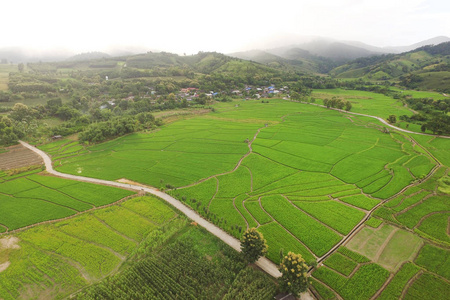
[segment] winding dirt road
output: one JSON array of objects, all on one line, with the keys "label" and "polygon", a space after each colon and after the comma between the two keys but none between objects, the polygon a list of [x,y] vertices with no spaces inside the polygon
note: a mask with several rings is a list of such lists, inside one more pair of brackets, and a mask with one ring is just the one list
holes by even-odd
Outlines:
[{"label": "winding dirt road", "polygon": [[[23,146],[33,151],[43,158],[47,173],[49,173],[56,176],[74,180],[99,184],[134,190],[138,192],[142,190],[146,192],[154,195],[164,200],[183,213],[190,219],[194,221],[237,251],[240,251],[240,241],[227,233],[218,227],[202,218],[201,216],[178,200],[165,193],[155,189],[112,181],[73,175],[59,172],[53,169],[52,162],[49,156],[44,152],[36,148],[25,142],[21,141],[20,142]],[[276,278],[280,277],[281,275],[276,265],[268,259],[263,257],[256,262],[256,265],[270,275]]]}]

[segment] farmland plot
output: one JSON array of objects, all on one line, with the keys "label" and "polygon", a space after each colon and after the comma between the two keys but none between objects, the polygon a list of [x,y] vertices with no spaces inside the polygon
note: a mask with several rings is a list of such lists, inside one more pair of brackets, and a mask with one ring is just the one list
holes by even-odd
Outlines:
[{"label": "farmland plot", "polygon": [[47,176],[35,174],[27,176],[20,177],[0,183],[0,220],[1,229],[7,227],[9,231],[44,221],[59,219],[67,217],[92,208],[112,203],[133,194],[132,192],[112,187],[104,186]]}]

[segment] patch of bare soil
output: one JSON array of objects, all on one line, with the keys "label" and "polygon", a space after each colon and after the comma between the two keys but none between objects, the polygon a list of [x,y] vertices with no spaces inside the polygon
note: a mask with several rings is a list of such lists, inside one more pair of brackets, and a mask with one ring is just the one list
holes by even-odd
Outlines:
[{"label": "patch of bare soil", "polygon": [[29,166],[34,165],[43,165],[43,160],[39,155],[32,151],[19,144],[6,148],[7,152],[3,153],[0,153],[0,170],[4,170],[20,168]]},{"label": "patch of bare soil", "polygon": [[0,239],[0,258],[6,259],[6,261],[0,262],[0,273],[4,271],[9,267],[11,263],[8,260],[8,255],[10,250],[13,249],[18,249],[21,247],[18,245],[19,239],[16,237],[9,236],[11,237],[7,237]]}]

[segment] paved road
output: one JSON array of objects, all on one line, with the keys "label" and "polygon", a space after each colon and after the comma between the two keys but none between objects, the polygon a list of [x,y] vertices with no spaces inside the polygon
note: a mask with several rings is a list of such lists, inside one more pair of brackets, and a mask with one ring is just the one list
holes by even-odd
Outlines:
[{"label": "paved road", "polygon": [[[52,164],[50,157],[44,152],[32,146],[25,142],[19,141],[22,145],[38,154],[43,158],[47,173],[53,174],[53,175],[74,180],[113,186],[139,191],[143,190],[148,193],[152,194],[163,199],[183,213],[189,218],[194,221],[230,246],[237,251],[240,251],[240,241],[213,224],[202,218],[201,216],[178,200],[163,192],[151,188],[105,180],[74,175],[62,173],[54,170]],[[260,258],[256,263],[256,265],[272,276],[276,278],[281,276],[276,264],[265,258]]]}]

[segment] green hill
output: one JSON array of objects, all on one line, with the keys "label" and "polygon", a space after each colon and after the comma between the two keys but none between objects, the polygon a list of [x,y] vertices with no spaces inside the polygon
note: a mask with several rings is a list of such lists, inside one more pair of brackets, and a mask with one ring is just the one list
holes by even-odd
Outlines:
[{"label": "green hill", "polygon": [[347,64],[338,67],[330,71],[330,75],[339,78],[362,78],[372,80],[393,80],[398,81],[404,86],[408,88],[415,88],[445,92],[450,92],[450,42],[446,42],[435,46],[424,46],[412,51],[396,55],[392,54],[357,59]]}]

